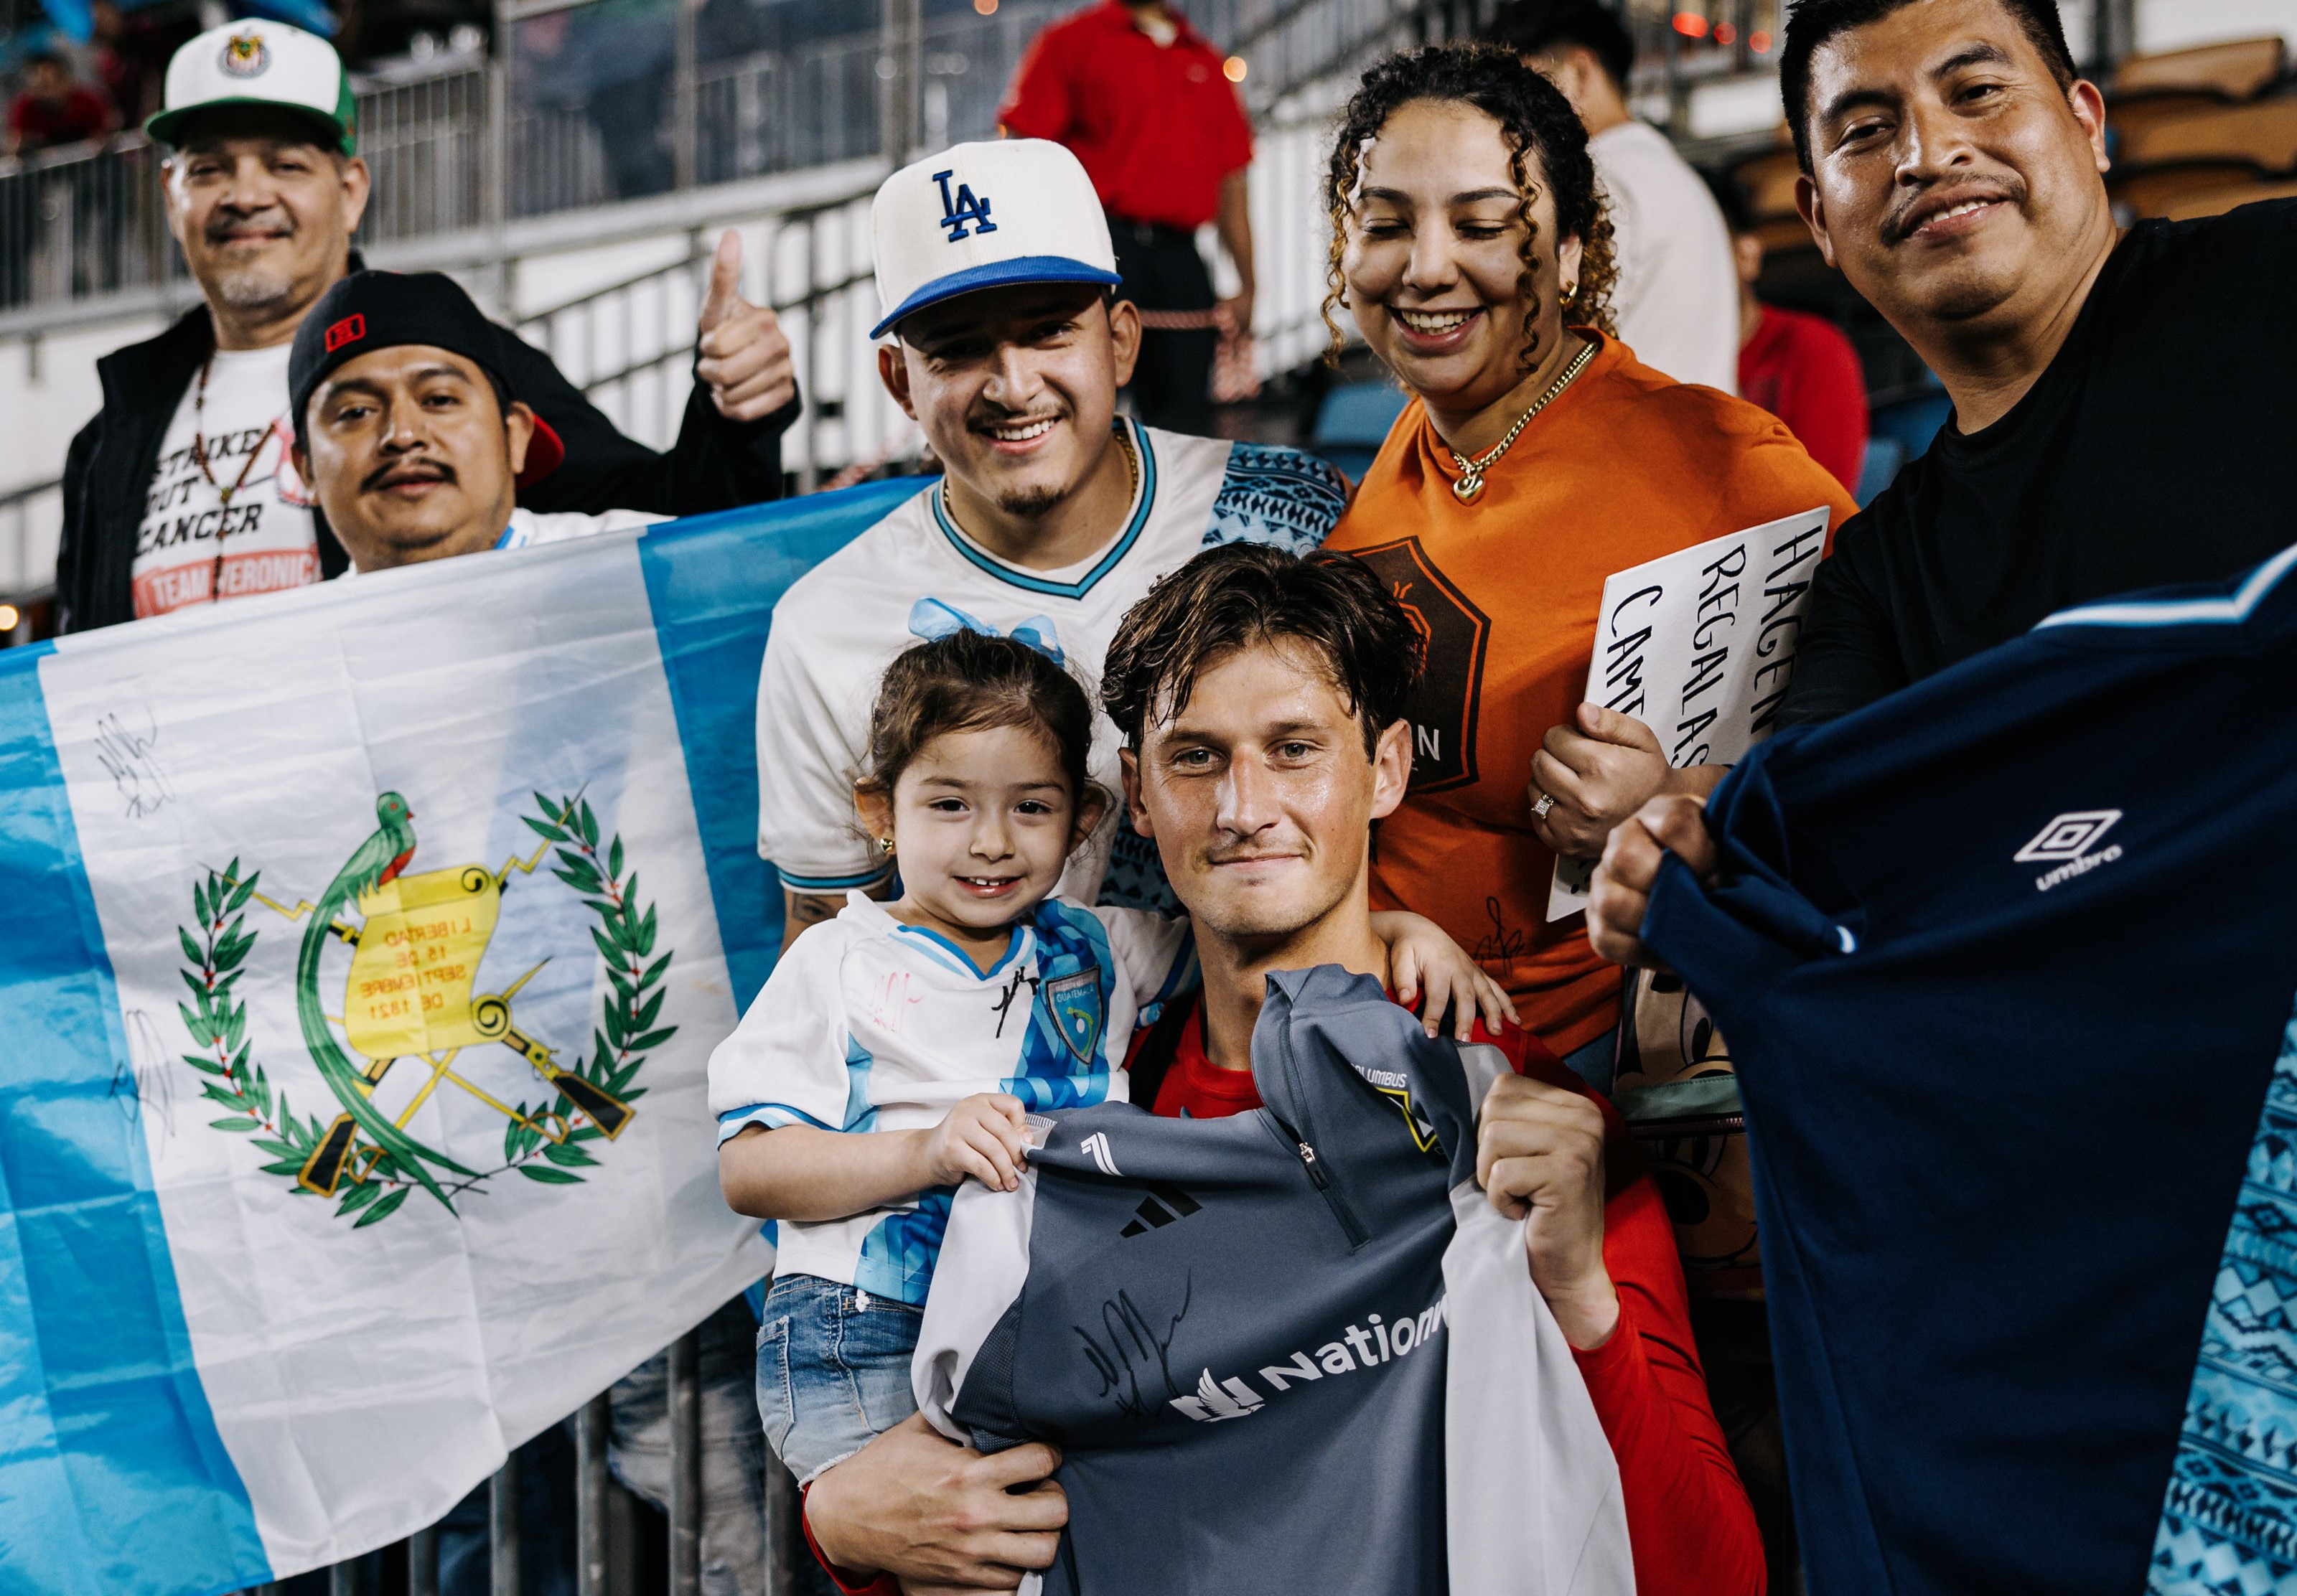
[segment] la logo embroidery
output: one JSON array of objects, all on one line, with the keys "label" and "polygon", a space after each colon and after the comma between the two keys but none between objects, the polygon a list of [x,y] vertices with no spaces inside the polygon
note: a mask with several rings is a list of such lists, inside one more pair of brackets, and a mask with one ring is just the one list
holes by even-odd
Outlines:
[{"label": "la logo embroidery", "polygon": [[968,236],[967,226],[981,234],[998,230],[991,217],[990,201],[976,198],[967,184],[959,183],[953,200],[949,181],[954,177],[954,169],[934,174],[932,179],[939,187],[943,210],[940,224],[948,230],[947,242],[958,242]]}]

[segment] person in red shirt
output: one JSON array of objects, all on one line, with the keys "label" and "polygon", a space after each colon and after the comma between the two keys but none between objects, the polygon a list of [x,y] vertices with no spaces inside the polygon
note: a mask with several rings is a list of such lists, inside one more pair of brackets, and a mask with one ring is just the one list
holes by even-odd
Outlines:
[{"label": "person in red shirt", "polygon": [[22,89],[12,103],[7,114],[6,152],[14,155],[92,138],[111,130],[114,114],[103,98],[75,80],[70,69],[61,55],[45,52],[32,55],[27,62]]},{"label": "person in red shirt", "polygon": [[[1159,1022],[1148,1036],[1173,1043],[1158,1086],[1143,1074],[1135,1094],[1162,1113],[1223,1115],[1257,1106],[1248,1071],[1252,1035],[1270,972],[1330,965],[1401,985],[1369,920],[1371,827],[1403,801],[1413,755],[1403,705],[1423,653],[1417,629],[1379,578],[1357,560],[1237,545],[1206,551],[1159,583],[1123,621],[1106,656],[1101,701],[1123,735],[1126,811],[1135,829],[1154,839],[1173,888],[1189,911],[1203,974],[1202,994],[1183,1022]],[[1638,1596],[1762,1596],[1766,1575],[1754,1518],[1709,1404],[1688,1322],[1686,1289],[1663,1202],[1613,1109],[1538,1042],[1508,1024],[1475,1037],[1501,1045],[1520,1073],[1493,1086],[1478,1123],[1478,1179],[1496,1208],[1525,1222],[1526,1264],[1575,1358],[1618,1464]],[[984,1459],[912,1419],[817,1477],[807,1501],[807,1530],[849,1590],[913,1585],[1011,1587],[1023,1569],[1050,1566],[1066,1516],[1054,1449],[1033,1442]]]},{"label": "person in red shirt", "polygon": [[[1165,0],[1106,0],[1043,29],[1025,56],[999,118],[1008,134],[1057,141],[1073,150],[1090,174],[1107,216],[1124,296],[1141,309],[1147,332],[1129,392],[1140,420],[1152,426],[1203,435],[1211,433],[1210,373],[1220,339],[1250,330],[1255,277],[1245,176],[1253,154],[1250,128],[1220,55]],[[1212,222],[1239,277],[1239,292],[1219,303],[1194,234]]]},{"label": "person in red shirt", "polygon": [[1855,494],[1862,478],[1870,418],[1862,366],[1854,345],[1840,326],[1822,317],[1761,303],[1755,292],[1765,261],[1765,244],[1753,225],[1744,196],[1734,181],[1714,185],[1732,234],[1741,295],[1741,343],[1739,363],[1739,395],[1783,421],[1808,454]]}]

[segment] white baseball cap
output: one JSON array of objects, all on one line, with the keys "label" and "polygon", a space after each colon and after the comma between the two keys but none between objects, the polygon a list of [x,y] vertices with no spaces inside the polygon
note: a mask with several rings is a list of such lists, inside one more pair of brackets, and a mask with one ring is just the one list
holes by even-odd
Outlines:
[{"label": "white baseball cap", "polygon": [[878,189],[871,208],[875,271],[882,318],[869,335],[877,339],[912,312],[955,296],[991,287],[1040,283],[1120,284],[1107,223],[1091,181],[1074,154],[1058,144],[1033,138],[965,143],[893,173]]},{"label": "white baseball cap", "polygon": [[328,130],[325,142],[346,154],[355,153],[355,102],[349,78],[334,48],[323,38],[282,22],[252,19],[207,30],[181,46],[171,59],[165,77],[162,108],[144,125],[149,137],[171,146],[180,145],[185,119],[195,111],[228,104],[271,106],[304,113]]}]

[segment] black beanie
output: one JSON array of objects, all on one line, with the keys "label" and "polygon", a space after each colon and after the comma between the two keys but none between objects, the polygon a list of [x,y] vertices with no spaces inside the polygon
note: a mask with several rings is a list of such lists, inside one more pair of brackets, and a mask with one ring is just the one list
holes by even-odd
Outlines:
[{"label": "black beanie", "polygon": [[[289,364],[291,412],[299,445],[307,440],[309,402],[325,379],[343,364],[377,350],[408,345],[435,347],[471,360],[485,373],[506,412],[517,397],[505,376],[506,345],[512,336],[486,317],[461,286],[444,274],[362,270],[350,274],[331,286],[302,320],[293,340]],[[564,460],[564,446],[555,432],[538,419],[525,468],[518,475],[521,488],[540,480]]]}]

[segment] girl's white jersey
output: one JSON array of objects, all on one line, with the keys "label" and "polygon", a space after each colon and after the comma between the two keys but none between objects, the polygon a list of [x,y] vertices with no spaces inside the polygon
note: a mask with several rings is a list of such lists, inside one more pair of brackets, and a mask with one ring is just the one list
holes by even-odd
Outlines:
[{"label": "girl's white jersey", "polygon": [[[757,713],[761,851],[793,892],[823,894],[880,879],[890,868],[857,829],[852,784],[866,748],[871,704],[887,663],[913,643],[962,625],[1037,641],[1096,690],[1107,645],[1124,614],[1162,577],[1208,546],[1247,540],[1305,553],[1320,547],[1348,502],[1346,480],[1325,461],[1294,449],[1162,432],[1129,421],[1118,423],[1140,466],[1133,499],[1122,529],[1107,547],[1071,568],[1033,572],[1000,561],[968,537],[949,517],[937,481],[794,582],[777,605],[763,662]],[[1170,907],[1152,844],[1117,822],[1114,806],[1091,842],[1074,855],[1061,890],[1078,901]],[[1099,719],[1089,771],[1113,795],[1120,790],[1116,728]]]},{"label": "girl's white jersey", "polygon": [[[1197,968],[1187,922],[1122,908],[1091,909],[1050,898],[1014,930],[1005,954],[984,970],[938,933],[898,922],[885,907],[855,890],[836,919],[808,928],[790,948],[735,1032],[713,1052],[709,1069],[711,1108],[719,1115],[720,1144],[751,1125],[796,1125],[856,1133],[932,1128],[964,1097],[1010,1092],[1033,1112],[1126,1098],[1123,1063],[1135,1026],[1153,1023],[1165,1000],[1196,985]],[[909,1201],[832,1222],[780,1223],[777,1275],[808,1274],[913,1305],[924,1304],[953,1189],[943,1187]]]}]

